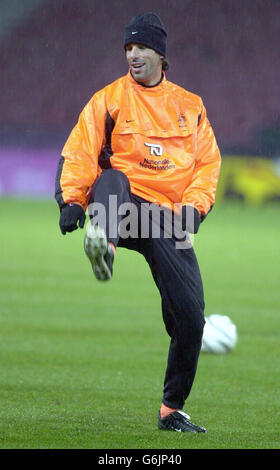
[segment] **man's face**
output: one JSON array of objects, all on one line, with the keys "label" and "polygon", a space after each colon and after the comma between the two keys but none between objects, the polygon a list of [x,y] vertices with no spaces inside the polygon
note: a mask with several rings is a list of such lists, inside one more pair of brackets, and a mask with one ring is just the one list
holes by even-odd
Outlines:
[{"label": "man's face", "polygon": [[152,49],[140,44],[132,43],[126,46],[126,56],[133,78],[137,81],[146,85],[154,85],[159,81],[161,77],[162,67],[162,56]]}]

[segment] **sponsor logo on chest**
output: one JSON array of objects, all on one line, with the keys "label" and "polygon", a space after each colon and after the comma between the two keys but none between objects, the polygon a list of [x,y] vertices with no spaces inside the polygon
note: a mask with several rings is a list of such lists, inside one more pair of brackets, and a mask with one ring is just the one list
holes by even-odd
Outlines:
[{"label": "sponsor logo on chest", "polygon": [[158,144],[153,144],[144,142],[145,146],[149,147],[150,151],[150,155],[161,156],[163,155],[163,151],[162,146]]}]

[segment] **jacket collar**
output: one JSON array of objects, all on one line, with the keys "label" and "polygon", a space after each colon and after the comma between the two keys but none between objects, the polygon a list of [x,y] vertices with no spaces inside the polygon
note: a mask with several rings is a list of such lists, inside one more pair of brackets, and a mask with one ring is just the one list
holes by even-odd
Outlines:
[{"label": "jacket collar", "polygon": [[167,80],[164,72],[162,72],[162,76],[160,80],[157,84],[151,86],[147,86],[141,83],[136,81],[133,77],[130,71],[130,69],[127,74],[127,76],[129,83],[136,87],[140,90],[147,91],[152,91],[156,90],[157,91],[165,86]]}]

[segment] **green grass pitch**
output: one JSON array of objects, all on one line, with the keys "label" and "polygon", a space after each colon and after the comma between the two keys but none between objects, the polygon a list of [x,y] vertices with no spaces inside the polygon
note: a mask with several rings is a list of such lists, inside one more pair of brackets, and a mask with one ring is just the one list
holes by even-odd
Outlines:
[{"label": "green grass pitch", "polygon": [[239,204],[218,204],[202,225],[194,244],[205,286],[206,316],[212,313],[227,314],[237,324],[239,338],[237,346],[230,354],[223,356],[201,354],[196,379],[185,409],[197,423],[207,427],[207,434],[199,435],[164,432],[157,430],[157,415],[160,404],[169,340],[161,318],[160,299],[145,260],[139,254],[119,249],[116,256],[113,279],[108,283],[98,283],[93,276],[90,265],[83,251],[84,229],[62,237],[58,228],[58,209],[53,201],[26,201],[2,199],[0,203],[1,225],[1,260],[0,333],[1,376],[0,397],[1,401],[0,446],[4,449],[279,449],[280,315],[279,284],[280,225],[279,206],[250,207]]}]

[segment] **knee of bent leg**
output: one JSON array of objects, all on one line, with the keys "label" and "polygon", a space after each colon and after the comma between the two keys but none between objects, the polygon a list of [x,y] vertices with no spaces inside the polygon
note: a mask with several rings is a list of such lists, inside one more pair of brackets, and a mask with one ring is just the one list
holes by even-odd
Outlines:
[{"label": "knee of bent leg", "polygon": [[94,202],[97,196],[97,195],[104,194],[112,195],[117,194],[123,194],[127,193],[130,194],[130,184],[128,179],[126,175],[122,172],[115,169],[111,168],[109,169],[103,170],[99,177],[94,183],[91,195],[89,199],[89,203]]},{"label": "knee of bent leg", "polygon": [[123,184],[128,184],[129,186],[129,181],[127,177],[122,171],[111,168],[103,171],[100,176],[104,181],[105,179],[110,180],[119,181]]}]

